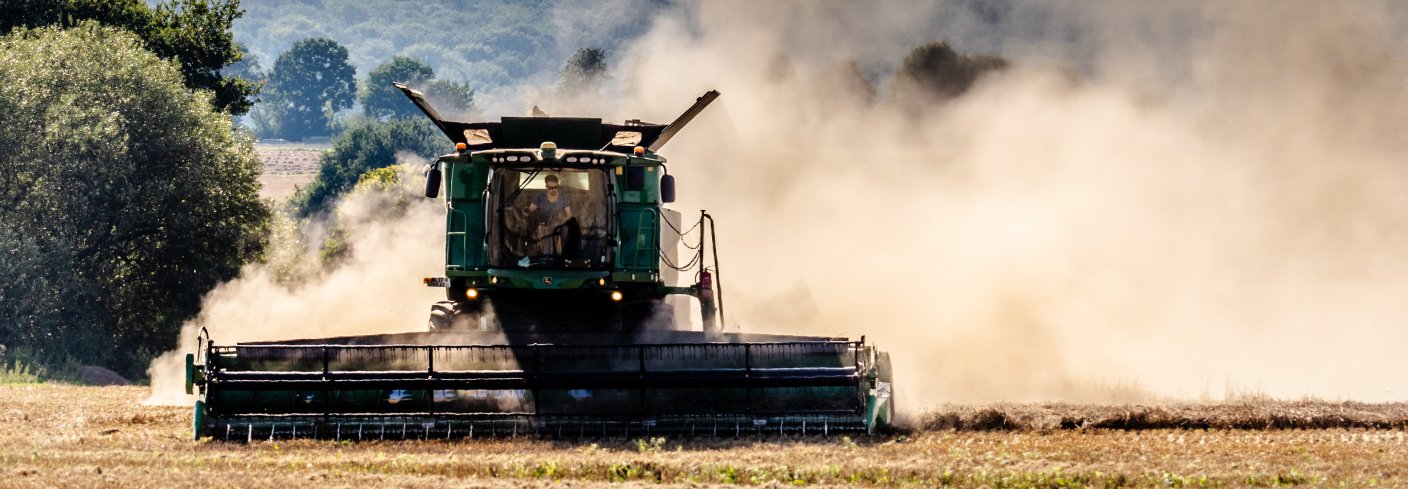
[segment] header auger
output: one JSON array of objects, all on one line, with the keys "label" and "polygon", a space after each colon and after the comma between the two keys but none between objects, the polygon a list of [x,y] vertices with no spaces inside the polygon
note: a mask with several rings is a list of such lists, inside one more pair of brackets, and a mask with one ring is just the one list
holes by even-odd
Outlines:
[{"label": "header auger", "polygon": [[[645,436],[661,432],[728,437],[753,433],[827,434],[881,429],[893,421],[889,356],[860,339],[722,332],[723,305],[712,218],[704,212],[692,229],[680,233],[682,215],[664,206],[674,200],[675,182],[658,150],[719,95],[710,90],[671,124],[608,124],[594,118],[506,117],[496,122],[466,123],[442,119],[418,91],[397,85],[455,144],[456,152],[438,158],[427,171],[426,197],[443,197],[446,210],[445,276],[426,278],[425,285],[445,288],[447,299],[432,305],[426,332],[219,345],[203,334],[197,352],[188,356],[187,389],[196,394],[194,435],[239,440],[296,437],[342,439],[439,438],[531,434],[555,436]],[[676,323],[674,297],[695,298],[701,310],[701,330],[688,330]],[[675,251],[682,238],[697,231],[693,257],[681,261]],[[676,285],[681,274],[693,283]]]}]

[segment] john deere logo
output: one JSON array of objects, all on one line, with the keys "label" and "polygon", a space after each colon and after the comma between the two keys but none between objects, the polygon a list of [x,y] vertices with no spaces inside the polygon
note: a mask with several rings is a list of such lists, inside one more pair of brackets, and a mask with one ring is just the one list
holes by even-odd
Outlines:
[{"label": "john deere logo", "polygon": [[544,277],[543,282],[545,286],[551,286],[554,280],[550,277]]}]

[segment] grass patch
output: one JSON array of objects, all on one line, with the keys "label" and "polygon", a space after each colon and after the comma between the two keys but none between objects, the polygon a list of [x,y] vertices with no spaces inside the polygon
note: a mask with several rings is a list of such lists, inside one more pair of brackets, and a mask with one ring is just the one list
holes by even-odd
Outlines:
[{"label": "grass patch", "polygon": [[6,363],[0,363],[0,384],[31,384],[40,382],[37,374],[33,372],[28,364],[24,364],[18,361],[13,361]]}]

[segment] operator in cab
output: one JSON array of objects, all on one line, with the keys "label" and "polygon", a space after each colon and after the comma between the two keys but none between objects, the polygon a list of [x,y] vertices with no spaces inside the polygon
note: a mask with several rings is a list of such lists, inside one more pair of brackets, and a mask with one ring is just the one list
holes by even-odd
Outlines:
[{"label": "operator in cab", "polygon": [[559,189],[560,185],[559,178],[555,175],[546,175],[545,180],[546,191],[535,196],[530,204],[528,209],[530,213],[536,212],[541,226],[554,227],[572,218],[572,212],[570,200],[564,192]]},{"label": "operator in cab", "polygon": [[571,202],[565,191],[560,189],[561,182],[557,175],[549,174],[544,179],[546,191],[535,196],[528,208],[529,213],[537,218],[537,227],[538,253],[550,255],[570,255],[575,258],[581,234],[572,215]]}]

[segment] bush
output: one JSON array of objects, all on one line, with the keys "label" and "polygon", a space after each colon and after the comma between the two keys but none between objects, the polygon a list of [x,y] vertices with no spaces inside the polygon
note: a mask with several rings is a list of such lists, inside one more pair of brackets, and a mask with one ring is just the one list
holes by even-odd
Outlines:
[{"label": "bush", "polygon": [[429,119],[395,119],[383,122],[367,118],[354,120],[333,142],[333,149],[321,158],[317,177],[306,187],[300,188],[290,200],[291,208],[301,217],[327,212],[339,197],[353,188],[366,172],[396,164],[398,154],[409,153],[426,158],[450,151],[449,140]]}]

